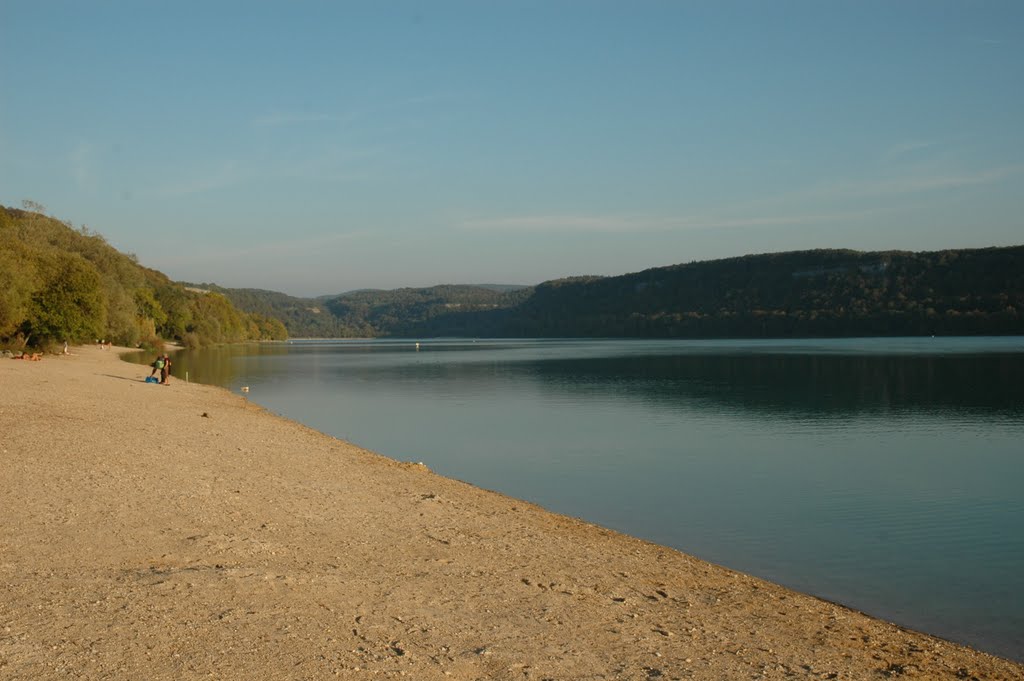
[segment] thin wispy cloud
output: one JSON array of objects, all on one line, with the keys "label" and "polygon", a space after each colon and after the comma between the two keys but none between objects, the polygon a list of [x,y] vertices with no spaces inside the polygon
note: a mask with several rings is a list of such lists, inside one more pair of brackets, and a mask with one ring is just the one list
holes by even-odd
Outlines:
[{"label": "thin wispy cloud", "polygon": [[730,217],[699,216],[677,217],[646,217],[579,215],[546,215],[518,216],[464,221],[461,226],[470,230],[547,231],[601,233],[655,232],[797,225],[832,223],[851,219],[865,215],[865,211],[819,214]]},{"label": "thin wispy cloud", "polygon": [[282,177],[291,178],[311,178],[319,181],[346,182],[365,179],[372,175],[371,170],[374,166],[374,162],[386,157],[391,151],[383,146],[362,148],[356,147],[333,146],[324,148],[306,157],[283,164],[278,163],[268,164],[274,173]]},{"label": "thin wispy cloud", "polygon": [[385,154],[385,149],[358,149],[328,148],[319,150],[308,156],[285,161],[267,156],[247,159],[231,159],[212,162],[201,167],[179,170],[177,179],[150,182],[152,188],[139,194],[144,198],[161,199],[180,198],[228,188],[256,181],[269,179],[338,184],[362,181],[372,176],[372,160]]},{"label": "thin wispy cloud", "polygon": [[841,182],[810,189],[803,195],[812,195],[816,198],[861,198],[893,196],[985,185],[1002,181],[1024,171],[1024,165],[1012,165],[969,172],[927,173],[901,175],[879,180],[874,179],[861,181]]},{"label": "thin wispy cloud", "polygon": [[221,162],[218,167],[198,173],[186,180],[159,185],[142,195],[157,199],[178,198],[208,192],[239,184],[247,179],[248,173],[241,164],[232,160]]},{"label": "thin wispy cloud", "polygon": [[892,146],[885,150],[882,155],[883,159],[888,161],[901,159],[906,156],[918,154],[920,152],[933,149],[937,147],[939,143],[934,141],[906,141]]},{"label": "thin wispy cloud", "polygon": [[453,95],[438,93],[434,94],[429,94],[416,96],[412,96],[396,102],[395,107],[402,107],[433,103],[446,101],[454,98]]},{"label": "thin wispy cloud", "polygon": [[87,141],[83,141],[78,143],[69,155],[70,170],[71,174],[79,188],[92,193],[97,189],[99,182],[96,167],[97,146]]},{"label": "thin wispy cloud", "polygon": [[612,232],[647,231],[667,228],[662,220],[616,216],[572,215],[526,215],[497,218],[469,220],[462,223],[463,228],[474,230],[554,231]]},{"label": "thin wispy cloud", "polygon": [[371,118],[386,113],[416,109],[422,105],[435,103],[447,99],[446,95],[438,94],[425,94],[363,107],[362,109],[341,114],[321,112],[287,111],[276,111],[258,116],[251,121],[251,125],[256,128],[271,128],[297,126],[327,123],[347,123],[360,119]]},{"label": "thin wispy cloud", "polygon": [[310,253],[333,246],[366,238],[374,234],[369,230],[357,230],[348,232],[318,235],[302,239],[296,239],[286,238],[254,244],[240,252],[246,257],[264,255],[296,254],[302,256],[306,256]]},{"label": "thin wispy cloud", "polygon": [[1024,173],[1024,163],[970,171],[944,170],[937,168],[935,163],[919,164],[902,172],[895,172],[890,167],[884,176],[881,171],[869,178],[828,181],[778,193],[764,198],[756,203],[747,203],[746,212],[755,213],[763,211],[780,212],[795,206],[802,206],[808,209],[812,206],[867,206],[876,214],[884,210],[890,201],[915,198],[928,199],[931,193],[942,191],[951,192],[1009,181]]},{"label": "thin wispy cloud", "polygon": [[253,127],[262,128],[284,127],[320,123],[345,122],[352,119],[354,115],[339,115],[311,112],[276,112],[255,118],[252,122]]},{"label": "thin wispy cloud", "polygon": [[199,263],[213,263],[236,262],[243,260],[251,261],[266,256],[278,259],[294,256],[307,257],[312,253],[327,249],[333,246],[358,240],[374,235],[369,229],[349,232],[321,235],[305,238],[289,238],[283,233],[280,238],[263,241],[248,240],[222,248],[206,247],[188,252],[154,258],[154,262],[164,267],[174,267]]}]

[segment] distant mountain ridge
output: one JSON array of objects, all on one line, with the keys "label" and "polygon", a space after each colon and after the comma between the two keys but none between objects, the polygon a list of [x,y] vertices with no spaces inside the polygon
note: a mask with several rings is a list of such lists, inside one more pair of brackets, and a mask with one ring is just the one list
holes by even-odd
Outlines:
[{"label": "distant mountain ridge", "polygon": [[291,337],[584,337],[729,338],[916,335],[1024,335],[1024,246],[945,250],[932,252],[815,250],[754,255],[661,267],[623,275],[570,277],[528,286],[485,284],[355,291],[306,299],[268,290],[175,282],[111,247],[99,234],[46,216],[44,207],[28,202],[31,211],[0,207],[0,344],[50,346],[67,341],[106,339],[127,345],[158,345],[164,339],[175,339],[189,345]]},{"label": "distant mountain ridge", "polygon": [[541,335],[682,338],[1017,334],[1024,333],[1024,246],[999,248],[965,249],[930,252],[861,252],[849,250],[812,250],[748,256],[665,267],[615,277],[545,283],[508,319],[504,330],[527,336]]},{"label": "distant mountain ridge", "polygon": [[283,322],[291,337],[377,337],[413,333],[431,319],[458,310],[464,313],[504,308],[517,304],[531,287],[512,285],[443,285],[423,288],[403,288],[391,290],[363,289],[330,296],[303,298],[261,289],[232,289],[209,283],[186,285],[222,293],[241,310],[273,317]]},{"label": "distant mountain ridge", "polygon": [[746,256],[662,267],[611,277],[577,277],[548,281],[534,287],[514,287],[454,285],[388,290],[364,290],[313,299],[296,298],[279,293],[201,285],[222,292],[240,309],[281,319],[293,337],[459,336],[464,337],[639,337],[668,338],[1024,334],[1024,246],[925,252],[866,252],[836,249],[801,251]]}]

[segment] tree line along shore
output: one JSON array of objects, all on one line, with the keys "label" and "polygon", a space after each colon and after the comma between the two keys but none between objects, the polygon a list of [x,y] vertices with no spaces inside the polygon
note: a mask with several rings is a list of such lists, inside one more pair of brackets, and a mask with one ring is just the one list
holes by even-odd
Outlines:
[{"label": "tree line along shore", "polygon": [[117,251],[97,232],[45,216],[40,205],[27,202],[36,211],[0,207],[0,344],[14,349],[37,348],[53,350],[64,344],[103,341],[125,346],[159,348],[165,340],[179,342],[189,347],[252,340],[280,340],[288,336],[280,320],[239,310],[224,296],[194,290],[140,264],[135,256]]},{"label": "tree line along shore", "polygon": [[530,286],[453,286],[357,291],[307,300],[260,289],[230,289],[207,283],[200,286],[222,293],[240,308],[281,319],[293,337],[490,337],[757,338],[949,335],[1024,335],[1024,246],[924,252],[860,252],[848,250],[819,250],[756,255],[662,267],[611,277],[572,277]]},{"label": "tree line along shore", "polygon": [[32,210],[0,209],[0,344],[24,349],[103,339],[127,346],[159,347],[162,341],[175,341],[187,347],[253,340],[362,337],[506,337],[753,338],[1024,334],[1024,246],[948,250],[932,252],[817,250],[755,255],[675,265],[611,277],[573,277],[529,285],[447,285],[389,290],[361,290],[307,299],[260,289],[225,288],[213,283],[179,283],[111,247],[97,232],[46,216],[41,205],[25,202]]}]

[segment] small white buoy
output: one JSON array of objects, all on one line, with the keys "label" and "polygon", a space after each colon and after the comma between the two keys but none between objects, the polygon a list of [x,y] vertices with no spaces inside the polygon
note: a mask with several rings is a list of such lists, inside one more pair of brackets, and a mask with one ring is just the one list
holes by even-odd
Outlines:
[{"label": "small white buoy", "polygon": [[420,343],[418,342],[416,342],[415,345],[416,350],[418,351],[420,348]]},{"label": "small white buoy", "polygon": [[248,386],[244,386],[242,387],[241,388],[241,392],[247,393],[249,392],[249,388]]}]

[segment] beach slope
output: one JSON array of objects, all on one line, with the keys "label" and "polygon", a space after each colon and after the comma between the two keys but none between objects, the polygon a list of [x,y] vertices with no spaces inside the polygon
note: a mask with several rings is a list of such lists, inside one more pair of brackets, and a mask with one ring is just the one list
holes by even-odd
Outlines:
[{"label": "beach slope", "polygon": [[84,347],[37,362],[0,360],[0,679],[317,679],[338,678],[489,679],[1024,679],[1023,666],[896,626],[679,553],[436,475],[416,464],[395,462],[271,414],[226,390],[172,379],[170,387],[142,383],[149,369],[119,361],[116,352]]}]

